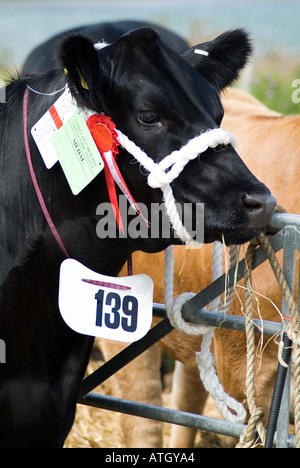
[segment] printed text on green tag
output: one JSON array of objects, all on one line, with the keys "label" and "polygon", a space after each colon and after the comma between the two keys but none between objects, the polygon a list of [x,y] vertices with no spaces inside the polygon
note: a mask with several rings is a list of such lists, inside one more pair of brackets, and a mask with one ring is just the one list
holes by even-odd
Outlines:
[{"label": "printed text on green tag", "polygon": [[76,195],[82,191],[104,168],[104,164],[97,147],[90,133],[83,116],[78,110],[54,135],[51,140],[56,151],[61,165],[69,184],[73,194]]}]

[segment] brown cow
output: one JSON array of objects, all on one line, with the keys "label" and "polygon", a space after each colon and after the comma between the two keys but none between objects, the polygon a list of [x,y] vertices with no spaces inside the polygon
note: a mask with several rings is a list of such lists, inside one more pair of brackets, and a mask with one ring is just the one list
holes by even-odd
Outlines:
[{"label": "brown cow", "polygon": [[[240,91],[233,89],[224,93],[223,100],[225,115],[222,125],[236,136],[238,151],[251,171],[268,186],[277,199],[278,203],[284,206],[289,213],[300,213],[300,198],[298,194],[298,183],[300,175],[300,143],[296,137],[300,124],[300,116],[285,116],[269,110],[251,96]],[[200,349],[201,337],[186,336],[174,331],[161,341],[161,345],[177,362],[173,383],[174,405],[177,409],[201,413],[207,397],[199,378],[194,354]],[[226,391],[241,402],[245,400],[246,344],[245,333],[216,329],[212,348],[219,377]],[[161,387],[159,371],[160,361],[158,347],[153,347],[136,361],[117,375],[123,397],[155,404],[161,404]],[[175,282],[176,294],[186,291],[198,292],[211,282],[212,260],[211,244],[189,252],[180,277],[179,273],[187,252],[184,247],[175,247]],[[256,385],[257,389],[256,402],[265,409],[266,419],[270,403],[270,388],[272,388],[277,367],[278,344],[268,338],[263,341],[264,349],[257,357]],[[280,321],[278,312],[272,303],[281,306],[281,294],[269,266],[266,262],[254,274],[253,289],[267,298],[259,297],[260,311],[264,320]],[[161,423],[125,416],[123,420],[128,447],[162,447]],[[134,257],[134,273],[147,273],[153,278],[155,285],[155,302],[164,302],[163,280],[164,262],[162,253],[151,255],[136,253]],[[170,444],[174,447],[193,447],[195,433],[192,429],[174,426]],[[102,346],[107,359],[123,347],[120,343],[103,342]],[[230,313],[241,314],[240,300],[236,298]],[[237,288],[238,295],[243,298],[243,291]]]}]

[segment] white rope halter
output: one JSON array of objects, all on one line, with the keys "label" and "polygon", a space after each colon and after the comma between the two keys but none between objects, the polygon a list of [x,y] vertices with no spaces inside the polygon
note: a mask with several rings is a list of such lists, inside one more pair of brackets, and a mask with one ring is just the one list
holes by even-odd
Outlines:
[{"label": "white rope halter", "polygon": [[172,188],[170,184],[178,177],[189,161],[193,160],[203,153],[209,148],[215,148],[219,145],[235,145],[235,138],[227,131],[220,128],[215,128],[197,136],[189,141],[180,149],[174,151],[157,164],[140,148],[119,130],[117,130],[118,138],[120,145],[136,159],[149,173],[147,180],[148,185],[153,188],[160,188],[163,193],[166,210],[172,226],[179,237],[183,242],[190,246],[199,247],[201,244],[194,240],[182,224],[175,201]]}]

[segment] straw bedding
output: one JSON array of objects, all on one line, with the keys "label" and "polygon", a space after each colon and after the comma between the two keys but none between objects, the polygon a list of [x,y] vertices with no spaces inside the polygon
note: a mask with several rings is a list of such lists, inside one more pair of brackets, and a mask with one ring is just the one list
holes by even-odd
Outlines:
[{"label": "straw bedding", "polygon": [[[77,405],[76,419],[72,429],[65,443],[65,448],[125,448],[124,438],[120,422],[120,414],[113,412],[90,407],[82,405]],[[233,438],[219,436],[198,431],[195,444],[195,447],[202,448],[212,448],[233,447],[236,442]],[[113,376],[96,389],[94,391],[102,394],[120,397],[117,381]],[[172,373],[165,375],[165,389],[163,395],[163,406],[171,408],[171,395]],[[86,373],[90,373],[104,363],[100,353],[91,360]],[[168,448],[171,429],[171,425],[165,422],[163,430],[164,448]],[[217,411],[210,399],[204,412],[207,415],[218,417]]]}]

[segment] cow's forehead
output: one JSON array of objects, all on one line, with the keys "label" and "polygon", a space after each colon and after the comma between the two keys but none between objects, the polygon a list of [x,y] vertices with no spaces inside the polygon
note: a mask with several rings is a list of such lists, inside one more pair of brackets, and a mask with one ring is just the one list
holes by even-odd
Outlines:
[{"label": "cow's forehead", "polygon": [[177,53],[161,40],[157,32],[149,28],[142,28],[123,36],[107,49],[111,49],[111,59],[116,70],[115,78],[122,87],[125,94],[127,86],[134,89],[132,96],[132,103],[139,101],[141,95],[150,104],[157,103],[187,108],[188,107],[196,109],[200,106],[204,110],[211,114],[212,107],[221,113],[222,107],[217,90]]}]

